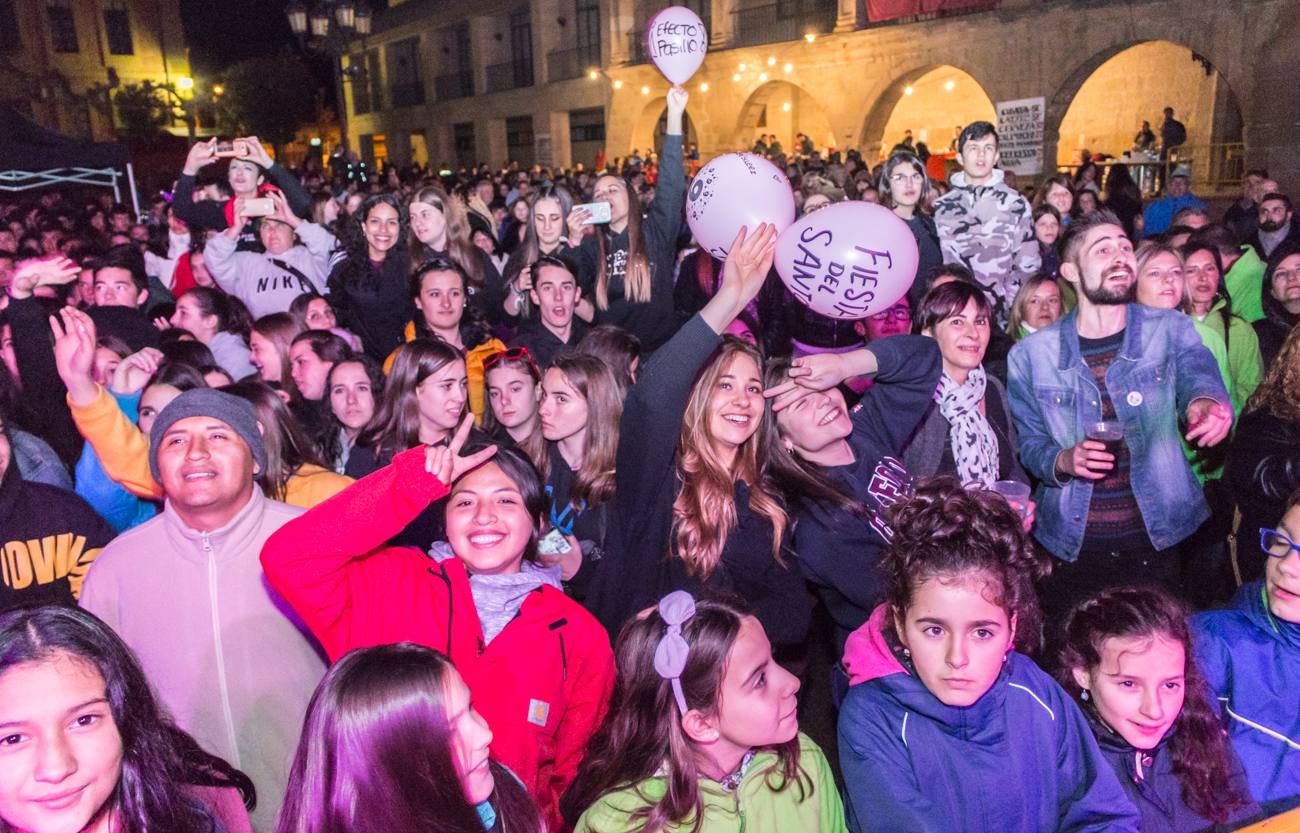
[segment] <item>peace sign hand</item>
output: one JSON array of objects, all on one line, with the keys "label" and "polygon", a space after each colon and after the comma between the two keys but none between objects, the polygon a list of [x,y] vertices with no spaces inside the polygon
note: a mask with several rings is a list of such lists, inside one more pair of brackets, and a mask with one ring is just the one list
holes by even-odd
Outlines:
[{"label": "peace sign hand", "polygon": [[460,456],[460,451],[464,446],[473,427],[474,422],[472,413],[467,413],[448,444],[426,447],[425,469],[441,482],[450,488],[461,476],[477,467],[495,455],[498,450],[495,444],[467,456]]}]

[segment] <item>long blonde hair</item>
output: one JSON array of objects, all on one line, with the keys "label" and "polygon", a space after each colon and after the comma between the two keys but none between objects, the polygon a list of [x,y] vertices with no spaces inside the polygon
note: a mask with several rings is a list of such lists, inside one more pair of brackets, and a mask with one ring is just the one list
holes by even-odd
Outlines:
[{"label": "long blonde hair", "polygon": [[[781,542],[787,523],[786,512],[767,476],[767,457],[762,426],[738,449],[733,466],[729,470],[719,459],[709,427],[709,400],[722,375],[742,356],[752,360],[761,374],[764,361],[754,346],[737,338],[727,337],[718,353],[696,381],[687,404],[679,438],[677,468],[682,487],[673,505],[674,539],[677,554],[685,562],[690,573],[707,578],[717,567],[730,532],[737,524],[737,509],[734,498],[736,481],[743,480],[750,486],[750,509],[770,521],[773,527],[772,556],[782,565]],[[763,412],[758,419],[768,418]]]},{"label": "long blonde hair", "polygon": [[[478,289],[484,285],[485,277],[483,273],[481,251],[471,243],[467,210],[461,200],[453,198],[439,185],[426,185],[417,191],[409,202],[420,202],[437,208],[444,216],[446,227],[447,253],[466,273],[473,288]],[[413,273],[430,255],[429,248],[416,239],[413,230],[410,236],[409,248],[412,253],[411,264]]]}]

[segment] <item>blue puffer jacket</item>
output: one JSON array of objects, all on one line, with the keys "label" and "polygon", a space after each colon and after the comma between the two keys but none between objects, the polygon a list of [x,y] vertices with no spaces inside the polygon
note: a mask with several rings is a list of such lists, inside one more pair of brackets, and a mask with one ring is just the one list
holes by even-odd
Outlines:
[{"label": "blue puffer jacket", "polygon": [[1270,813],[1300,805],[1300,624],[1276,619],[1267,607],[1262,581],[1242,586],[1231,608],[1199,614],[1193,621],[1197,658],[1209,684],[1219,700],[1232,742],[1243,762],[1252,794]]},{"label": "blue puffer jacket", "polygon": [[1028,658],[1013,651],[993,687],[977,703],[965,708],[945,706],[913,675],[896,672],[852,687],[839,717],[840,758],[847,787],[846,807],[850,829],[864,833],[1103,833],[1138,833],[1139,817],[1101,753],[1082,713],[1063,690]]}]

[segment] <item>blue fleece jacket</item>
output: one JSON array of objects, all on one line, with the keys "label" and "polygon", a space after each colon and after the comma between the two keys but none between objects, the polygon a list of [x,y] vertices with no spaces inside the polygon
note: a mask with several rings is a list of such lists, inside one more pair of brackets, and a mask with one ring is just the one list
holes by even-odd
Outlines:
[{"label": "blue fleece jacket", "polygon": [[950,707],[939,701],[917,677],[900,671],[852,687],[839,715],[840,758],[847,787],[846,807],[850,829],[864,833],[1125,833],[1138,833],[1140,818],[1102,755],[1082,713],[1055,682],[1026,657],[1012,651],[992,688],[970,707]]},{"label": "blue fleece jacket", "polygon": [[[90,443],[86,443],[75,468],[75,491],[119,534],[152,519],[158,512],[157,504],[134,495],[109,477],[96,453]],[[137,416],[140,393],[123,395],[112,394],[119,407],[134,422]]]},{"label": "blue fleece jacket", "polygon": [[1243,585],[1230,608],[1201,614],[1193,618],[1195,645],[1200,666],[1212,690],[1217,695],[1230,737],[1244,765],[1251,793],[1269,813],[1300,805],[1300,623],[1288,622],[1273,616],[1265,601],[1262,581]]}]

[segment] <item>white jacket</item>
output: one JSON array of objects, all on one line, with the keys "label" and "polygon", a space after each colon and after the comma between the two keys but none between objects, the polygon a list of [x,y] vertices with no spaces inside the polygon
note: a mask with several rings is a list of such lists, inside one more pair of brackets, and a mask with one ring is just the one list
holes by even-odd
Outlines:
[{"label": "white jacket", "polygon": [[[214,235],[205,247],[206,266],[220,287],[246,304],[254,319],[273,313],[287,311],[291,302],[299,295],[308,291],[327,294],[328,260],[338,240],[331,233],[317,224],[304,222],[295,231],[304,245],[296,245],[279,256],[264,252],[236,251],[237,242],[222,234]],[[305,284],[298,276],[272,262],[277,260],[295,269],[307,280]]]},{"label": "white jacket", "polygon": [[275,530],[304,511],[269,499],[256,489],[250,502],[224,527],[206,534],[186,527],[168,503],[157,517],[120,535],[105,548],[84,583],[80,604],[108,623],[135,652],[161,701],[180,727],[194,736],[202,746],[246,773],[256,786],[259,801],[251,819],[257,833],[270,833],[274,828],[308,702],[325,669],[323,652],[287,606],[264,580],[259,558],[263,544]]}]

